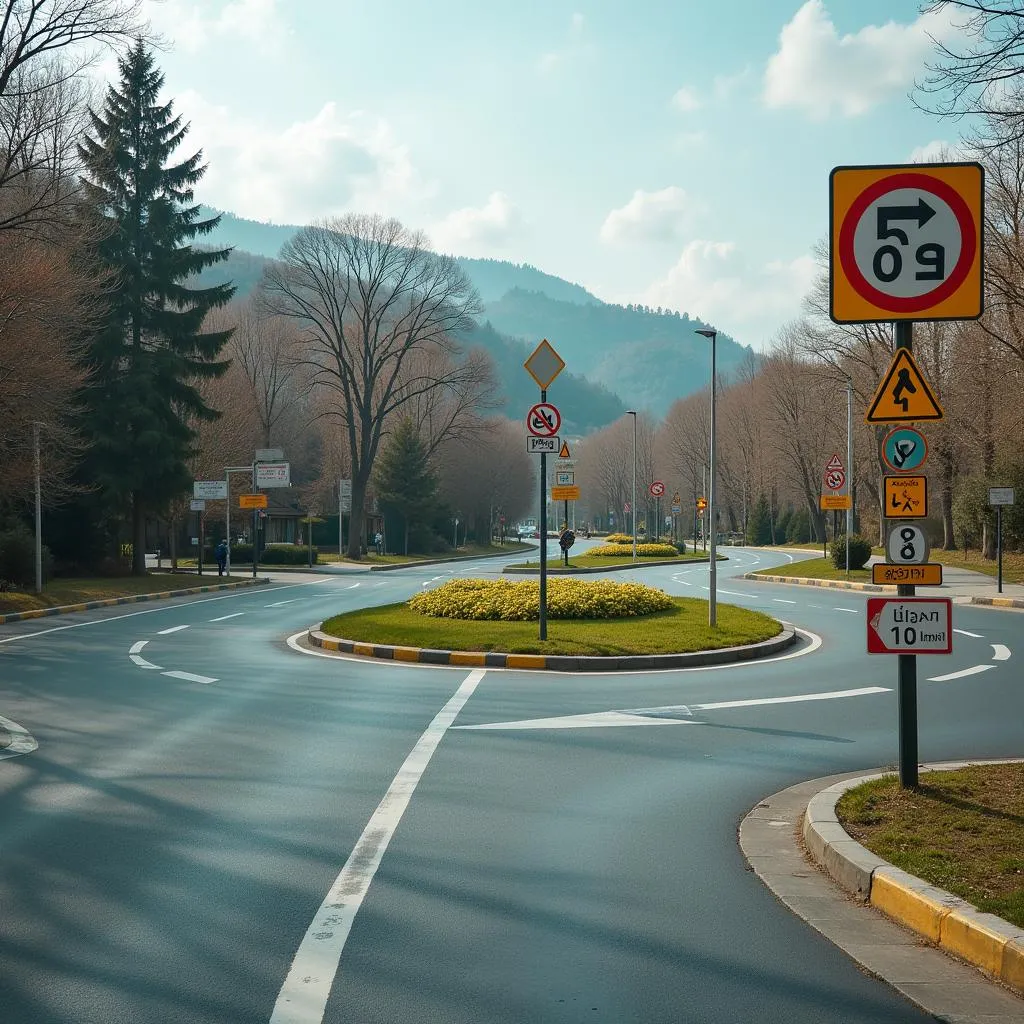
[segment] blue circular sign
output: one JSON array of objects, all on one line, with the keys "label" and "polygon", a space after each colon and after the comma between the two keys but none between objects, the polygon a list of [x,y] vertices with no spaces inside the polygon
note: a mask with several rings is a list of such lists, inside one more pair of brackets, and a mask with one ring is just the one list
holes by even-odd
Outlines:
[{"label": "blue circular sign", "polygon": [[889,432],[882,441],[882,457],[889,469],[897,473],[907,473],[920,468],[926,462],[928,454],[927,441],[918,430],[908,427],[899,427]]}]

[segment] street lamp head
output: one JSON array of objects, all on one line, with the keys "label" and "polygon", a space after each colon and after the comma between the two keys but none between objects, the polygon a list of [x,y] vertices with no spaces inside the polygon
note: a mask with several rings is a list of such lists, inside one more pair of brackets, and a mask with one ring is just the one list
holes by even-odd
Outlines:
[{"label": "street lamp head", "polygon": [[635,417],[638,413],[634,410],[627,410],[625,414],[631,416]]},{"label": "street lamp head", "polygon": [[705,337],[713,339],[717,336],[717,331],[713,329],[696,329],[694,332]]}]

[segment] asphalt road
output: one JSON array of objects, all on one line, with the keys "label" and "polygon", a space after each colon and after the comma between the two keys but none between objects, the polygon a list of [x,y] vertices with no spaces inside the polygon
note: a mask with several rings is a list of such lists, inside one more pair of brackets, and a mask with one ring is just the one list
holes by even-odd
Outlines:
[{"label": "asphalt road", "polygon": [[[786,555],[738,549],[719,568],[720,599],[765,610],[808,631],[796,656],[736,667],[596,676],[495,670],[485,672],[313,656],[291,647],[287,638],[336,611],[399,600],[450,577],[495,572],[493,561],[339,577],[301,576],[256,589],[0,626],[0,717],[32,734],[37,750],[0,752],[0,1016],[6,1024],[406,1022],[775,1022],[907,1022],[930,1019],[855,965],[778,903],[746,867],[735,840],[739,819],[764,796],[805,779],[896,763],[896,659],[865,655],[865,594],[734,580],[746,570],[786,561]],[[953,655],[918,659],[921,760],[1020,755],[1023,711],[1014,613],[958,605]],[[623,572],[676,593],[706,597],[707,565]]]}]

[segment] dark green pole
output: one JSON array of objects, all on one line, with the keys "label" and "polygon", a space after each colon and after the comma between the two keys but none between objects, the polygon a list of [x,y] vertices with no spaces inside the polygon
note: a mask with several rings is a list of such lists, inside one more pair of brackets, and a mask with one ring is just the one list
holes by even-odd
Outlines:
[{"label": "dark green pole", "polygon": [[[546,588],[547,580],[547,495],[546,454],[542,450],[540,462],[540,531],[539,618],[539,640],[547,640]],[[541,389],[541,403],[546,402],[546,389]]]}]

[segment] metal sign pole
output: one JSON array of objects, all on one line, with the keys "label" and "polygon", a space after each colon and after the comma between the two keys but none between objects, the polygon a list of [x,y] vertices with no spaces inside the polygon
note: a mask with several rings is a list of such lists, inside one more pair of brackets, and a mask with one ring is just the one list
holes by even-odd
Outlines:
[{"label": "metal sign pole", "polygon": [[1002,595],[1003,589],[1003,557],[1002,534],[1002,506],[1000,503],[997,507],[997,592]]},{"label": "metal sign pole", "polygon": [[[542,451],[540,459],[540,559],[539,594],[539,640],[547,640],[546,588],[547,580],[547,489],[546,466],[546,453]],[[546,389],[541,389],[541,403],[546,402]]]},{"label": "metal sign pole", "polygon": [[225,468],[226,496],[226,534],[227,546],[225,568],[226,566],[226,574],[230,577],[231,565],[231,550],[232,542],[230,524],[230,511],[231,507],[230,492],[230,470]]},{"label": "metal sign pole", "polygon": [[[900,782],[902,788],[918,788],[918,743],[916,654],[898,654],[899,747]],[[912,352],[912,321],[897,321],[895,325],[896,348]],[[896,591],[900,597],[914,597],[916,590],[914,584],[899,584]]]}]

